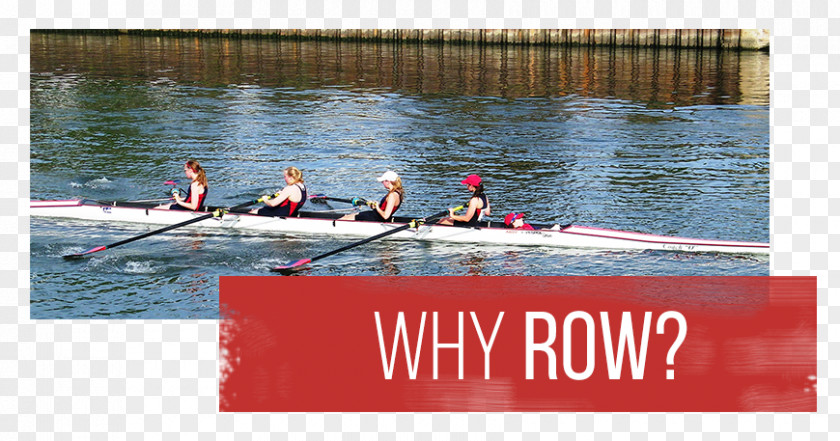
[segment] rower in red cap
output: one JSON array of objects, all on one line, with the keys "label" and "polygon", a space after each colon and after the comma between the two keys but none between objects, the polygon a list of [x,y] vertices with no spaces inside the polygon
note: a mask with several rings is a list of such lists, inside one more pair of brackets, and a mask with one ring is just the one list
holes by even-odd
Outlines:
[{"label": "rower in red cap", "polygon": [[484,190],[481,177],[475,174],[469,174],[461,183],[467,186],[467,189],[472,192],[472,196],[468,204],[467,209],[464,215],[456,215],[452,209],[450,209],[450,217],[440,220],[439,224],[462,226],[478,226],[479,222],[482,217],[490,214],[490,205]]},{"label": "rower in red cap", "polygon": [[525,214],[521,213],[510,213],[505,217],[504,221],[505,225],[511,228],[516,229],[531,230],[535,229],[529,224],[525,223],[523,219]]}]

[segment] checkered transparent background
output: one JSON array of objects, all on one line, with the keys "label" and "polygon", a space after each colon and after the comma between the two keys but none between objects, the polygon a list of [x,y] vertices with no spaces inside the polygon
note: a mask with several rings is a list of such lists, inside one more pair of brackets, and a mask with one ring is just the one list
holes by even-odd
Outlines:
[{"label": "checkered transparent background", "polygon": [[[417,432],[424,438],[438,438],[450,432],[468,439],[475,433],[517,439],[563,438],[570,433],[586,439],[666,439],[768,438],[783,434],[782,439],[828,439],[828,431],[840,431],[840,275],[832,258],[840,249],[840,206],[840,170],[840,149],[829,146],[840,142],[840,56],[836,50],[840,45],[840,2],[821,0],[791,2],[783,1],[604,1],[588,2],[531,0],[513,1],[400,0],[395,2],[351,0],[243,0],[239,1],[171,0],[16,0],[0,8],[0,354],[0,439],[203,439],[211,437],[244,439],[272,434],[291,437],[335,438],[352,433],[358,439],[387,434],[387,439],[404,439]],[[217,325],[215,321],[29,321],[29,56],[29,30],[33,28],[265,28],[269,27],[308,28],[592,28],[666,27],[671,28],[766,28],[772,31],[771,189],[772,275],[816,275],[818,279],[818,413],[808,414],[217,414]]]}]

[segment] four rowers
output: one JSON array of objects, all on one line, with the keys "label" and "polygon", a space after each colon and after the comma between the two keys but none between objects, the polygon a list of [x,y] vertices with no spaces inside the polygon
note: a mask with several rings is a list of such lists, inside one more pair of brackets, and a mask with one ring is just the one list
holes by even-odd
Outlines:
[{"label": "four rowers", "polygon": [[[301,171],[295,167],[287,167],[284,171],[285,187],[273,196],[263,196],[264,207],[249,211],[253,214],[280,217],[296,216],[307,200],[307,191]],[[396,172],[388,170],[377,179],[387,191],[378,203],[369,200],[365,204],[371,209],[343,216],[338,220],[354,220],[380,222],[390,222],[404,200],[405,194],[401,179]],[[483,217],[490,215],[490,206],[481,177],[475,174],[469,174],[461,183],[472,194],[463,215],[458,215],[450,208],[450,216],[438,221],[444,225],[467,226],[478,226]],[[199,211],[204,210],[208,186],[206,174],[204,170],[196,160],[189,160],[184,165],[184,173],[191,181],[185,197],[182,198],[177,190],[173,190],[174,203],[161,205],[157,208]],[[517,229],[534,229],[523,221],[524,213],[509,213],[503,221],[507,227]]]}]

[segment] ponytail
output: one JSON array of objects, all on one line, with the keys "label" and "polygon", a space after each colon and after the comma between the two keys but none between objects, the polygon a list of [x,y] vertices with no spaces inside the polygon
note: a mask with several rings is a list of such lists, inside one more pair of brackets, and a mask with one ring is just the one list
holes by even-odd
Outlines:
[{"label": "ponytail", "polygon": [[284,170],[285,174],[286,174],[294,179],[294,182],[291,184],[303,183],[304,181],[302,176],[302,172],[297,168],[293,166],[289,166]]},{"label": "ponytail", "polygon": [[205,171],[201,166],[197,160],[189,160],[184,164],[187,166],[197,175],[195,179],[197,182],[206,188],[208,184]]},{"label": "ponytail", "polygon": [[483,183],[479,183],[476,187],[475,185],[475,190],[472,196],[473,197],[479,197],[484,194],[485,190],[484,189]]},{"label": "ponytail", "polygon": [[402,203],[404,199],[405,193],[405,191],[402,185],[401,180],[398,176],[395,181],[391,181],[392,185],[392,187],[389,193],[393,192],[397,192],[400,198],[400,203]]}]

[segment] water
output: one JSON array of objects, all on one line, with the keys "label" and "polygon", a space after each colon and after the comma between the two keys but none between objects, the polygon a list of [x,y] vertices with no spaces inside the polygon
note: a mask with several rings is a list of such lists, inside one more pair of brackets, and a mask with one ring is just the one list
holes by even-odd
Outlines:
[{"label": "water", "polygon": [[[766,53],[677,50],[404,45],[116,36],[33,34],[31,41],[31,198],[40,199],[136,200],[166,197],[167,179],[181,179],[183,161],[197,158],[208,171],[211,204],[233,205],[280,188],[283,168],[293,164],[303,171],[310,193],[379,199],[383,190],[375,178],[388,168],[399,172],[409,193],[400,214],[424,216],[467,201],[468,195],[459,181],[470,172],[484,177],[496,221],[511,211],[526,212],[528,221],[569,223],[688,237],[758,241],[769,241],[769,57]],[[146,232],[158,227],[31,219],[31,313],[33,318],[216,318],[218,306],[218,275],[271,275],[267,268],[331,250],[355,240],[301,235],[274,236],[182,229],[144,239],[79,261],[65,261],[59,256]],[[725,255],[602,251],[385,241],[377,241],[317,262],[299,274],[309,275],[768,275],[769,258]],[[309,209],[343,209],[347,206],[309,203]]]}]

